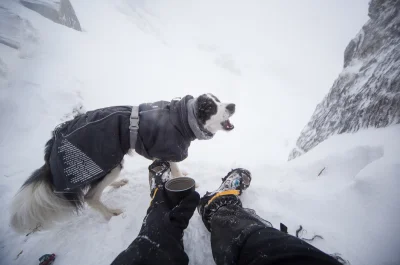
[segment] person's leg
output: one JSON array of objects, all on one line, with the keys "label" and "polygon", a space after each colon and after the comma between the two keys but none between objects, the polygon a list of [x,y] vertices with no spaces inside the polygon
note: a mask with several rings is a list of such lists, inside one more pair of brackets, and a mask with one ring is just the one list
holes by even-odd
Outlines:
[{"label": "person's leg", "polygon": [[267,227],[269,227],[269,224],[262,221],[257,216],[250,213],[243,209],[240,203],[236,196],[225,195],[218,198],[213,202],[213,204],[216,210],[210,222],[211,240],[211,245],[214,259],[218,265],[221,264],[238,264],[239,258],[241,254],[241,249],[250,235]]},{"label": "person's leg", "polygon": [[205,225],[211,233],[211,244],[213,256],[217,265],[228,264],[253,264],[311,264],[340,264],[336,260],[300,239],[287,234],[273,228],[270,223],[261,218],[252,210],[243,208],[238,195],[250,185],[251,177],[250,172],[242,169],[236,169],[227,174],[220,187],[215,191],[207,194],[202,198],[198,209]]}]

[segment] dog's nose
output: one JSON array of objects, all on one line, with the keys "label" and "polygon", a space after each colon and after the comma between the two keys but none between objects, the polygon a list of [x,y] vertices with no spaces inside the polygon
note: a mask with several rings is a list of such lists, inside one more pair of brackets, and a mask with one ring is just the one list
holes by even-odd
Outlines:
[{"label": "dog's nose", "polygon": [[228,104],[226,107],[226,108],[229,112],[233,114],[235,111],[235,104]]}]

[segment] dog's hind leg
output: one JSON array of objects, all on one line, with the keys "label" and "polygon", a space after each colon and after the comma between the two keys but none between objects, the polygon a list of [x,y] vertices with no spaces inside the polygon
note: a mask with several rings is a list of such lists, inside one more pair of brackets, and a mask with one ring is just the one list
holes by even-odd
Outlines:
[{"label": "dog's hind leg", "polygon": [[123,211],[119,209],[113,209],[109,208],[102,203],[100,199],[102,194],[103,190],[113,182],[119,175],[123,167],[119,165],[115,168],[108,174],[98,183],[90,188],[85,196],[85,200],[88,204],[90,206],[94,209],[98,211],[108,220],[113,216],[120,215]]},{"label": "dog's hind leg", "polygon": [[[115,181],[110,184],[111,187],[115,188],[119,188],[127,184],[129,181],[129,180],[125,178],[123,179],[122,179]],[[120,164],[121,169],[122,171],[124,161],[123,159]]]}]

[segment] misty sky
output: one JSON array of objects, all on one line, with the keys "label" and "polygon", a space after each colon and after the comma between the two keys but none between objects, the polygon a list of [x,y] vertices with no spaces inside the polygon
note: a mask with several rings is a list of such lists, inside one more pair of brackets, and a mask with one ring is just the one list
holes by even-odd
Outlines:
[{"label": "misty sky", "polygon": [[[221,52],[232,54],[239,67],[244,74],[257,70],[266,75],[282,80],[290,85],[285,88],[301,95],[305,93],[318,101],[324,96],[343,67],[343,52],[348,43],[356,34],[367,20],[368,0],[338,0],[322,1],[318,0],[288,1],[205,1],[155,1],[140,1],[145,8],[160,18],[164,27],[163,34],[167,36],[176,35],[176,40],[182,43],[193,41],[203,44],[218,47]],[[308,87],[306,92],[303,87]]]},{"label": "misty sky", "polygon": [[[223,99],[229,99],[238,104],[237,124],[238,134],[244,136],[249,127],[254,131],[255,144],[260,144],[261,139],[265,139],[265,150],[275,150],[265,156],[271,161],[277,157],[286,159],[288,150],[292,148],[301,130],[309,120],[316,106],[327,93],[343,67],[343,54],[348,43],[359,31],[368,18],[368,0],[340,0],[322,1],[318,0],[292,1],[164,1],[131,1],[132,8],[139,6],[157,18],[158,23],[154,24],[161,38],[171,47],[178,47],[187,61],[188,71],[203,58],[191,57],[196,46],[201,55],[230,72],[231,78],[226,78],[220,73],[216,78],[211,74],[204,74],[204,78],[198,80],[194,76],[193,87],[200,83],[206,91],[210,89]],[[226,143],[238,141],[231,138]]]}]

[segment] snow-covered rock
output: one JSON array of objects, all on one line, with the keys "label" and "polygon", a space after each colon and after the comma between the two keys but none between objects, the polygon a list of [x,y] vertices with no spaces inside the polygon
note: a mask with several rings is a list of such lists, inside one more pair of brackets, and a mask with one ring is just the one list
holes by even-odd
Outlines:
[{"label": "snow-covered rock", "polygon": [[81,25],[69,0],[20,0],[21,4],[28,8],[37,12],[47,18],[55,22],[56,23],[61,24],[79,31],[81,31]]},{"label": "snow-covered rock", "polygon": [[317,107],[309,122],[302,131],[294,149],[290,153],[289,160],[299,156],[313,148],[332,135],[355,132],[362,128],[377,127],[386,127],[392,124],[400,123],[400,2],[396,0],[371,0],[368,13],[370,20],[365,24],[357,35],[347,46],[344,56],[344,68],[329,92]]},{"label": "snow-covered rock", "polygon": [[19,4],[11,0],[4,0],[0,2],[0,89],[6,89],[10,77],[13,73],[18,74],[18,72],[16,68],[20,59],[31,58],[35,52],[39,39],[39,35],[37,31],[27,19],[20,16],[19,12],[19,8],[23,8]]},{"label": "snow-covered rock", "polygon": [[0,27],[0,43],[14,49],[18,49],[20,46],[20,24],[21,24],[23,20],[17,15],[2,7],[0,7],[0,16],[1,20]]},{"label": "snow-covered rock", "polygon": [[0,3],[0,44],[6,45],[10,48],[18,50],[23,46],[28,39],[35,41],[37,38],[35,30],[29,21],[20,17],[20,16],[15,13],[15,9],[10,6],[9,4]]}]

